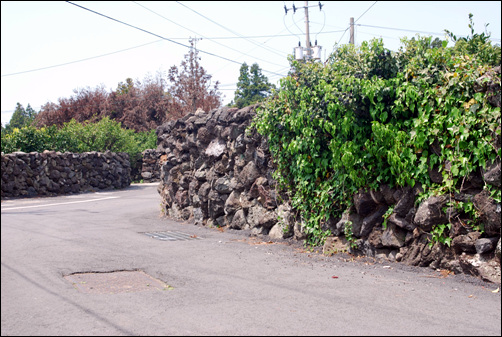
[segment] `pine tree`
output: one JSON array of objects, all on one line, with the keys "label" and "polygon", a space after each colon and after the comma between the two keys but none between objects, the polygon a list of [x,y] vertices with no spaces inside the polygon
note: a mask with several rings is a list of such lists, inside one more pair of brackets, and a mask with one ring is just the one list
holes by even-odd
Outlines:
[{"label": "pine tree", "polygon": [[35,119],[38,113],[32,108],[30,104],[28,104],[26,110],[25,110],[27,118],[27,121],[26,125],[31,125]]},{"label": "pine tree", "polygon": [[[15,110],[9,122],[6,126],[4,132],[8,133],[12,132],[14,128],[21,128],[30,125],[33,120],[36,114],[29,104],[28,107],[28,111],[25,110],[23,106],[18,102],[16,106]],[[33,118],[30,118],[31,115]]]},{"label": "pine tree", "polygon": [[276,86],[268,82],[268,78],[262,74],[261,70],[257,63],[255,63],[250,67],[245,63],[243,63],[240,69],[240,73],[239,80],[237,84],[237,89],[235,92],[235,104],[232,104],[240,108],[253,104],[262,100],[271,94],[273,88],[274,90]]}]

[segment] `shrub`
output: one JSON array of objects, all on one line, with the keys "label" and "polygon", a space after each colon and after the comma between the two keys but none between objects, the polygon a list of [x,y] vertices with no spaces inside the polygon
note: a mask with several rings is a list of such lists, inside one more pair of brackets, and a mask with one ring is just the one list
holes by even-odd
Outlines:
[{"label": "shrub", "polygon": [[[352,204],[352,195],[360,189],[377,189],[382,183],[394,186],[413,186],[419,182],[425,190],[450,191],[461,189],[464,179],[500,156],[500,149],[494,148],[494,139],[499,133],[500,109],[488,104],[485,95],[474,91],[476,80],[491,69],[492,62],[457,46],[446,49],[446,41],[435,47],[429,36],[411,40],[403,39],[403,47],[395,54],[384,48],[381,40],[373,40],[360,46],[339,46],[325,64],[290,60],[292,69],[289,76],[281,80],[281,87],[274,97],[266,102],[256,116],[253,126],[266,137],[277,167],[275,177],[283,188],[290,192],[292,204],[305,220],[309,244],[319,244],[328,233],[322,230],[322,223],[332,217],[337,217]],[[428,172],[429,166],[439,166],[443,176],[444,184],[436,185],[431,182]]]},{"label": "shrub", "polygon": [[74,120],[66,123],[59,129],[54,125],[37,129],[31,126],[24,127],[20,129],[15,128],[11,134],[2,134],[2,152],[9,153],[17,151],[30,152],[42,152],[46,150],[65,152],[73,152],[77,153],[93,151],[104,152],[108,150],[115,152],[125,152],[129,154],[131,167],[135,166],[138,158],[145,149],[156,148],[156,137],[155,130],[151,130],[147,132],[138,132],[121,128],[121,123],[114,121],[106,117],[95,123],[79,123]]}]

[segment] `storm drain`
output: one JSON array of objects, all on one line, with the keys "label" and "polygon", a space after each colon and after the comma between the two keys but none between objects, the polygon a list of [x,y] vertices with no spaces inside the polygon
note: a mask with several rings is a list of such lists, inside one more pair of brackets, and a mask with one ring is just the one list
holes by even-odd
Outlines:
[{"label": "storm drain", "polygon": [[193,239],[199,240],[200,238],[195,235],[185,233],[176,231],[167,231],[163,232],[146,232],[142,233],[144,234],[155,239],[166,241],[176,241],[195,240]]},{"label": "storm drain", "polygon": [[94,272],[76,273],[70,275],[64,276],[65,279],[72,283],[75,288],[82,293],[105,294],[110,294],[125,293],[156,290],[158,291],[174,289],[172,287],[159,280],[154,278],[140,270],[135,270],[131,271]]}]

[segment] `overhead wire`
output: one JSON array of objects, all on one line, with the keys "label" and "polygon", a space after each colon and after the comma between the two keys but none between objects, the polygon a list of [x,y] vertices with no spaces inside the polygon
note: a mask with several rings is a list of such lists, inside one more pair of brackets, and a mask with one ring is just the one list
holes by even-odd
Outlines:
[{"label": "overhead wire", "polygon": [[[93,13],[104,17],[111,20],[125,25],[130,27],[141,31],[154,36],[158,37],[162,39],[176,44],[187,48],[191,48],[191,46],[186,45],[164,37],[160,35],[156,34],[144,29],[135,26],[111,17],[95,11],[69,1],[65,1],[68,3]],[[227,58],[213,53],[207,52],[203,50],[198,49],[199,52],[219,58],[233,63],[240,64],[240,62],[233,60]]]},{"label": "overhead wire", "polygon": [[[184,38],[166,38],[126,23],[89,9],[71,2],[67,1],[69,3],[76,6],[112,20],[131,27],[161,38],[161,39],[140,45],[127,48],[108,53],[63,63],[49,66],[1,75],[1,77],[5,77],[54,68],[71,64],[90,60],[111,55],[156,43],[165,40],[186,47],[191,47],[172,40]],[[298,38],[298,35],[291,32],[286,24],[285,25],[291,35],[286,34],[280,35],[281,34],[257,36],[242,36],[204,16],[207,19],[238,36],[234,37],[206,37],[200,34],[199,35],[208,40],[225,39],[232,39],[241,38],[246,39],[267,37],[271,38],[283,36],[294,36]],[[357,24],[356,26],[407,32],[420,33],[440,36],[445,33],[430,32],[391,27],[387,27],[361,24]],[[134,1],[134,3],[171,22],[181,27],[197,34],[198,33],[173,21],[168,19],[161,15]],[[320,31],[315,35],[322,34],[326,34],[344,32],[337,44],[342,40],[346,32],[350,27],[350,26],[344,30],[325,32]],[[241,63],[215,54],[206,52],[203,50],[198,50],[203,53],[226,60],[233,63],[241,64]],[[357,18],[356,22],[362,18],[378,1],[375,1],[370,7]],[[267,70],[262,70],[282,77],[284,75],[275,72],[271,72]],[[201,14],[178,2],[178,3],[200,15]],[[490,40],[500,42],[501,39],[493,38]],[[272,64],[274,64],[265,60],[261,60]],[[226,46],[224,47],[232,49],[231,47]],[[325,20],[324,19],[323,28],[325,24]],[[364,33],[368,35],[372,33]]]},{"label": "overhead wire", "polygon": [[162,41],[163,40],[157,40],[155,41],[136,46],[116,51],[104,54],[86,58],[55,65],[39,68],[24,71],[1,75],[1,77],[4,77],[16,75],[32,72],[48,69],[67,65],[85,61],[111,55],[141,47]]},{"label": "overhead wire", "polygon": [[[150,9],[145,6],[133,1],[136,4],[153,13],[170,22],[198,35],[207,40],[211,41],[212,39],[205,36],[201,34],[183,26],[173,21],[154,11]],[[229,47],[223,44],[216,41],[212,41],[212,42],[229,49],[234,51],[242,55],[248,56],[250,56],[238,50],[231,47]],[[257,59],[261,61],[266,62],[273,65],[282,66],[269,61],[264,59],[257,58],[255,57]]]},{"label": "overhead wire", "polygon": [[326,16],[325,11],[322,11],[324,16],[324,20],[323,25],[320,31],[320,32],[318,32],[315,36],[315,40],[317,40],[317,37],[319,33],[322,32],[322,31],[324,28],[326,21]]},{"label": "overhead wire", "polygon": [[[356,26],[367,27],[371,28],[384,29],[398,31],[402,31],[415,33],[431,35],[444,36],[445,32],[440,33],[436,32],[432,32],[415,30],[406,29],[389,27],[378,26],[370,25],[359,24]],[[501,40],[502,39],[496,38],[490,38],[490,40],[500,42]],[[458,35],[461,37],[468,37],[466,36]]]},{"label": "overhead wire", "polygon": [[[247,40],[256,46],[262,48],[279,56],[284,58],[284,53],[279,51],[279,52],[274,49],[264,45],[256,42],[251,39],[247,38],[240,34],[226,27],[206,16],[178,1],[175,1],[180,5],[211,22],[235,35]],[[279,74],[276,72],[269,71],[265,69],[261,69],[264,72],[283,77],[285,74]],[[255,57],[253,58],[258,59],[268,63],[274,64],[269,61],[260,59]],[[253,49],[247,52],[249,53],[255,49]],[[281,64],[277,66],[282,66]]]},{"label": "overhead wire", "polygon": [[[166,40],[173,43],[186,47],[191,47],[177,42],[159,35],[129,24],[84,7],[71,2],[67,1],[68,3],[89,11],[96,14],[117,22],[142,31],[147,33],[162,38],[158,40],[140,45],[116,51],[83,59],[77,60],[55,65],[13,73],[1,75],[3,77],[11,76],[26,73],[42,70],[58,67],[75,63],[89,60],[114,54],[145,46],[151,44]],[[215,54],[206,52],[202,50],[198,50],[203,53],[224,59],[231,62],[235,63],[240,64],[239,62],[226,58],[220,56]],[[273,74],[273,75],[282,77],[286,75],[266,70],[262,70],[265,72]],[[3,114],[7,114],[13,111],[2,111]],[[278,35],[272,35],[270,36],[264,36],[272,38]],[[233,89],[220,89],[223,90],[235,90]],[[141,6],[148,10],[145,6],[139,5]],[[241,36],[238,38],[247,38],[242,36]],[[182,27],[188,30],[188,28]],[[154,13],[158,15],[160,14]],[[268,62],[272,64],[274,63]],[[168,20],[167,18],[164,19]]]},{"label": "overhead wire", "polygon": [[[301,29],[297,24],[293,17],[292,16],[292,20],[295,25],[298,29],[299,31],[303,31]],[[293,3],[293,8],[294,6],[294,1]]]},{"label": "overhead wire", "polygon": [[374,28],[391,30],[398,31],[403,31],[417,33],[421,33],[431,35],[442,35],[446,34],[444,32],[442,33],[431,32],[414,30],[406,29],[395,28],[378,26],[370,25],[358,24],[358,26],[365,27]]},{"label": "overhead wire", "polygon": [[[103,54],[81,59],[44,67],[0,75],[1,77],[5,77],[49,69],[53,68],[90,60],[115,54],[146,46],[151,44],[160,42],[163,40],[167,40],[171,42],[170,40],[182,39],[186,39],[184,36],[183,38],[176,37],[168,39],[164,38],[159,40],[123,49]],[[223,37],[206,37],[165,17],[134,1],[133,2],[151,12],[183,28],[201,36],[208,40],[225,39],[238,39],[242,38],[246,39],[253,38],[269,38],[291,36],[299,37],[298,35],[291,32],[287,26],[286,27],[291,35],[287,34],[262,35],[260,36],[239,36],[231,37],[233,36]],[[328,34],[342,32],[342,29],[337,31],[320,32],[316,34]],[[259,59],[260,60],[271,64],[278,65],[267,60]],[[69,3],[85,9],[86,8],[67,1]],[[394,28],[381,27],[375,26],[375,28],[381,28],[392,29]],[[232,50],[237,51],[230,47],[220,44],[221,45]],[[273,73],[267,70],[262,71]],[[118,21],[112,18],[109,18],[113,20]],[[241,54],[246,55],[246,54],[240,52]],[[142,28],[132,27],[135,28],[140,29]],[[182,45],[186,47],[190,46]]]},{"label": "overhead wire", "polygon": [[[1,77],[5,77],[43,70],[58,67],[80,62],[87,61],[93,59],[107,56],[146,46],[151,44],[156,43],[163,41],[163,38],[155,41],[119,50],[111,52],[82,59],[76,60],[54,65],[23,71],[1,75]],[[246,38],[270,38],[279,37],[298,36],[290,31],[290,34],[261,35],[243,37]],[[205,37],[199,34],[207,40],[228,39],[238,39],[243,38],[238,36],[218,37]],[[329,34],[343,32],[343,30],[336,31],[319,32],[319,34]],[[186,37],[174,37],[169,39],[178,40],[186,40]],[[278,65],[265,60],[261,60],[271,64]],[[229,49],[231,47],[225,46]],[[378,28],[383,28],[381,27],[375,27]],[[193,32],[197,34],[197,32]]]},{"label": "overhead wire", "polygon": [[[354,21],[354,24],[372,8],[378,1],[375,1],[370,7],[357,18],[358,19]],[[346,28],[340,39],[336,45],[335,46],[339,44],[346,32],[346,31],[350,29],[350,24],[349,27]]]},{"label": "overhead wire", "polygon": [[244,37],[240,34],[224,26],[219,23],[196,11],[182,3],[178,1],[175,2],[200,16],[220,27],[228,31],[237,36],[244,38],[253,44],[254,44],[270,52],[274,53],[279,56],[283,57],[284,56],[282,52],[274,50],[274,49],[267,46],[263,46],[260,44],[251,39],[246,38]]},{"label": "overhead wire", "polygon": [[355,20],[354,23],[355,23],[370,10],[378,1],[375,1],[367,10],[358,17],[359,18]]},{"label": "overhead wire", "polygon": [[285,14],[283,18],[283,23],[287,30],[293,35],[298,38],[299,42],[301,41],[300,37],[296,34],[295,34],[289,30],[289,27],[287,25],[285,21],[287,15]]},{"label": "overhead wire", "polygon": [[[3,77],[11,76],[20,74],[42,70],[57,67],[88,60],[110,55],[129,50],[141,47],[164,40],[177,44],[184,47],[190,48],[190,46],[177,42],[172,39],[169,39],[162,36],[141,28],[103,14],[80,5],[74,3],[70,1],[65,1],[68,3],[75,6],[93,13],[104,17],[111,20],[141,31],[154,36],[161,38],[161,40],[159,40],[140,45],[104,54],[83,59],[45,67],[19,72],[1,75]],[[233,63],[240,64],[240,62],[226,58],[216,54],[204,51],[199,49],[200,52],[209,55],[220,58]],[[267,70],[262,70],[274,75],[283,77],[285,75]],[[247,39],[248,38],[241,35],[238,37]],[[1,113],[9,113],[9,111],[4,111]],[[275,37],[273,34],[270,38]],[[141,6],[147,9],[145,6],[139,5]],[[182,27],[184,28],[189,30],[187,27]],[[154,13],[158,15],[160,14]],[[168,20],[167,18],[164,19]],[[206,19],[210,20],[209,18]]]}]

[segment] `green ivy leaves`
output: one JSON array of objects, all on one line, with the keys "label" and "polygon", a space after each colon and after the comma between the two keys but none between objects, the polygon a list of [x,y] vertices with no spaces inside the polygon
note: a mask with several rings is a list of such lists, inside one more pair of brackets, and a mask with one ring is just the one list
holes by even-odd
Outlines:
[{"label": "green ivy leaves", "polygon": [[[301,63],[291,59],[292,68],[290,76],[282,79],[278,95],[264,104],[253,124],[262,135],[266,136],[277,166],[276,179],[291,195],[294,207],[299,211],[305,223],[311,244],[318,243],[328,234],[321,230],[321,224],[331,217],[339,216],[352,204],[352,194],[361,189],[375,189],[382,184],[394,186],[413,186],[418,182],[426,189],[431,186],[429,167],[438,167],[444,178],[442,189],[453,191],[460,188],[465,177],[499,157],[493,143],[500,118],[500,109],[491,107],[484,95],[473,90],[476,80],[490,68],[474,55],[464,55],[445,48],[443,42],[432,48],[430,37],[404,41],[405,48],[394,54],[385,49],[381,40],[374,40],[359,47],[339,46],[331,56],[325,66],[319,63]],[[436,237],[442,237],[441,228],[436,228]]]}]

